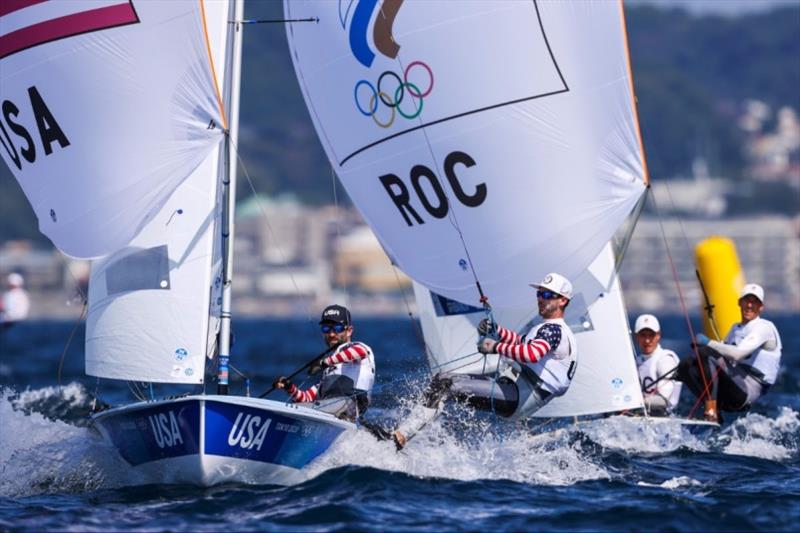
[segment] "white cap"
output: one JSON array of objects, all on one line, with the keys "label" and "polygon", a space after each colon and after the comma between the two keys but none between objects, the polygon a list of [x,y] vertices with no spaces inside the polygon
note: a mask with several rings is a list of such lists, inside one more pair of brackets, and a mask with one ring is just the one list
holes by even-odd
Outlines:
[{"label": "white cap", "polygon": [[22,287],[24,284],[24,280],[23,276],[17,273],[10,273],[7,277],[7,285],[15,287]]},{"label": "white cap", "polygon": [[569,299],[571,299],[573,295],[573,288],[571,282],[559,274],[555,273],[548,273],[540,283],[536,284],[530,284],[531,287],[550,290],[559,294]]},{"label": "white cap", "polygon": [[764,300],[764,290],[760,285],[756,284],[746,284],[740,293],[740,299],[748,295],[753,295],[757,297],[763,304]]},{"label": "white cap", "polygon": [[660,326],[659,322],[655,316],[650,314],[643,314],[638,317],[635,322],[634,331],[635,333],[639,333],[642,329],[649,329],[656,333],[660,332]]}]

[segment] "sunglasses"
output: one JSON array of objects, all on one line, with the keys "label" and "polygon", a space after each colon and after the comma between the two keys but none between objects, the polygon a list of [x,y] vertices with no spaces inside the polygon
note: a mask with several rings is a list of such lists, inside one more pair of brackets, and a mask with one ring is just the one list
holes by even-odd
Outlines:
[{"label": "sunglasses", "polygon": [[545,300],[549,300],[559,298],[561,297],[561,295],[553,291],[547,290],[538,290],[536,294],[537,294],[537,297]]},{"label": "sunglasses", "polygon": [[347,326],[339,323],[334,324],[322,324],[320,327],[322,333],[327,334],[333,331],[338,334],[344,332]]}]

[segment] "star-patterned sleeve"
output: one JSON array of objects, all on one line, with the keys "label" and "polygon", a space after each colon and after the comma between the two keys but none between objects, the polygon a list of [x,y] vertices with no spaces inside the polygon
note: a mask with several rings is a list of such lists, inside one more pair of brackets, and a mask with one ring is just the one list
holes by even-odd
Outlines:
[{"label": "star-patterned sleeve", "polygon": [[545,355],[559,346],[562,338],[562,333],[561,328],[558,324],[546,323],[537,332],[535,338],[525,343],[520,342],[513,344],[505,342],[501,342],[496,345],[496,349],[497,353],[521,363],[535,363],[542,359]]}]

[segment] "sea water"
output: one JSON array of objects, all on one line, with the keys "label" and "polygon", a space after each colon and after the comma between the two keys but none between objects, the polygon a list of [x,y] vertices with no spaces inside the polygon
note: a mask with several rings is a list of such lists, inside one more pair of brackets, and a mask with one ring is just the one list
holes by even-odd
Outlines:
[{"label": "sea water", "polygon": [[[114,405],[132,401],[128,386],[83,376],[82,328],[65,351],[72,323],[28,322],[0,334],[0,529],[39,530],[315,530],[704,530],[797,530],[800,517],[800,331],[796,316],[773,317],[783,337],[784,353],[780,380],[749,414],[728,416],[721,431],[695,435],[676,423],[649,428],[633,418],[612,417],[576,424],[535,420],[517,426],[455,408],[427,427],[399,454],[389,442],[378,442],[364,431],[345,433],[328,452],[309,466],[310,480],[293,487],[227,485],[210,488],[146,485],[87,424],[94,399]],[[413,400],[428,378],[416,326],[407,319],[370,319],[357,322],[355,337],[371,345],[376,354],[378,373],[375,398],[367,417],[387,425],[413,407]],[[237,321],[233,365],[251,379],[254,396],[268,388],[275,376],[288,374],[324,349],[314,318],[303,320]],[[684,354],[688,351],[680,317],[663,317],[664,345]],[[687,390],[680,405],[684,415],[692,408],[693,399]],[[233,392],[243,391],[243,381],[236,381]],[[60,387],[57,370],[63,353]]]}]

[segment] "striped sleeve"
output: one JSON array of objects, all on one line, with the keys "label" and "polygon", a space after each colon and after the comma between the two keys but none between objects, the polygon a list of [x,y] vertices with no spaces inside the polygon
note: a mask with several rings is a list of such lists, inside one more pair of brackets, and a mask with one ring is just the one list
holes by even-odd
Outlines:
[{"label": "striped sleeve", "polygon": [[316,399],[318,392],[318,387],[319,386],[315,385],[308,389],[304,390],[299,389],[296,385],[292,384],[291,388],[287,391],[290,396],[290,400],[294,403],[299,403],[312,402]]},{"label": "striped sleeve", "polygon": [[513,344],[505,342],[501,342],[496,345],[496,350],[498,354],[508,357],[521,363],[534,363],[539,361],[549,352],[556,349],[560,345],[562,336],[561,328],[558,324],[547,323],[541,326],[537,331],[534,339],[530,340],[526,343]]},{"label": "striped sleeve", "polygon": [[330,366],[343,363],[350,363],[357,362],[368,357],[370,353],[369,347],[362,343],[358,342],[354,342],[347,345],[343,346],[338,352],[326,358],[325,363]]},{"label": "striped sleeve", "polygon": [[498,330],[499,342],[504,343],[513,344],[517,344],[521,342],[521,338],[519,334],[518,334],[512,330],[507,329],[501,326],[498,326]]},{"label": "striped sleeve", "polygon": [[524,344],[512,344],[503,342],[496,344],[496,349],[497,353],[521,363],[533,363],[537,362],[546,354],[550,351],[550,345],[547,341],[540,339],[535,339]]}]

